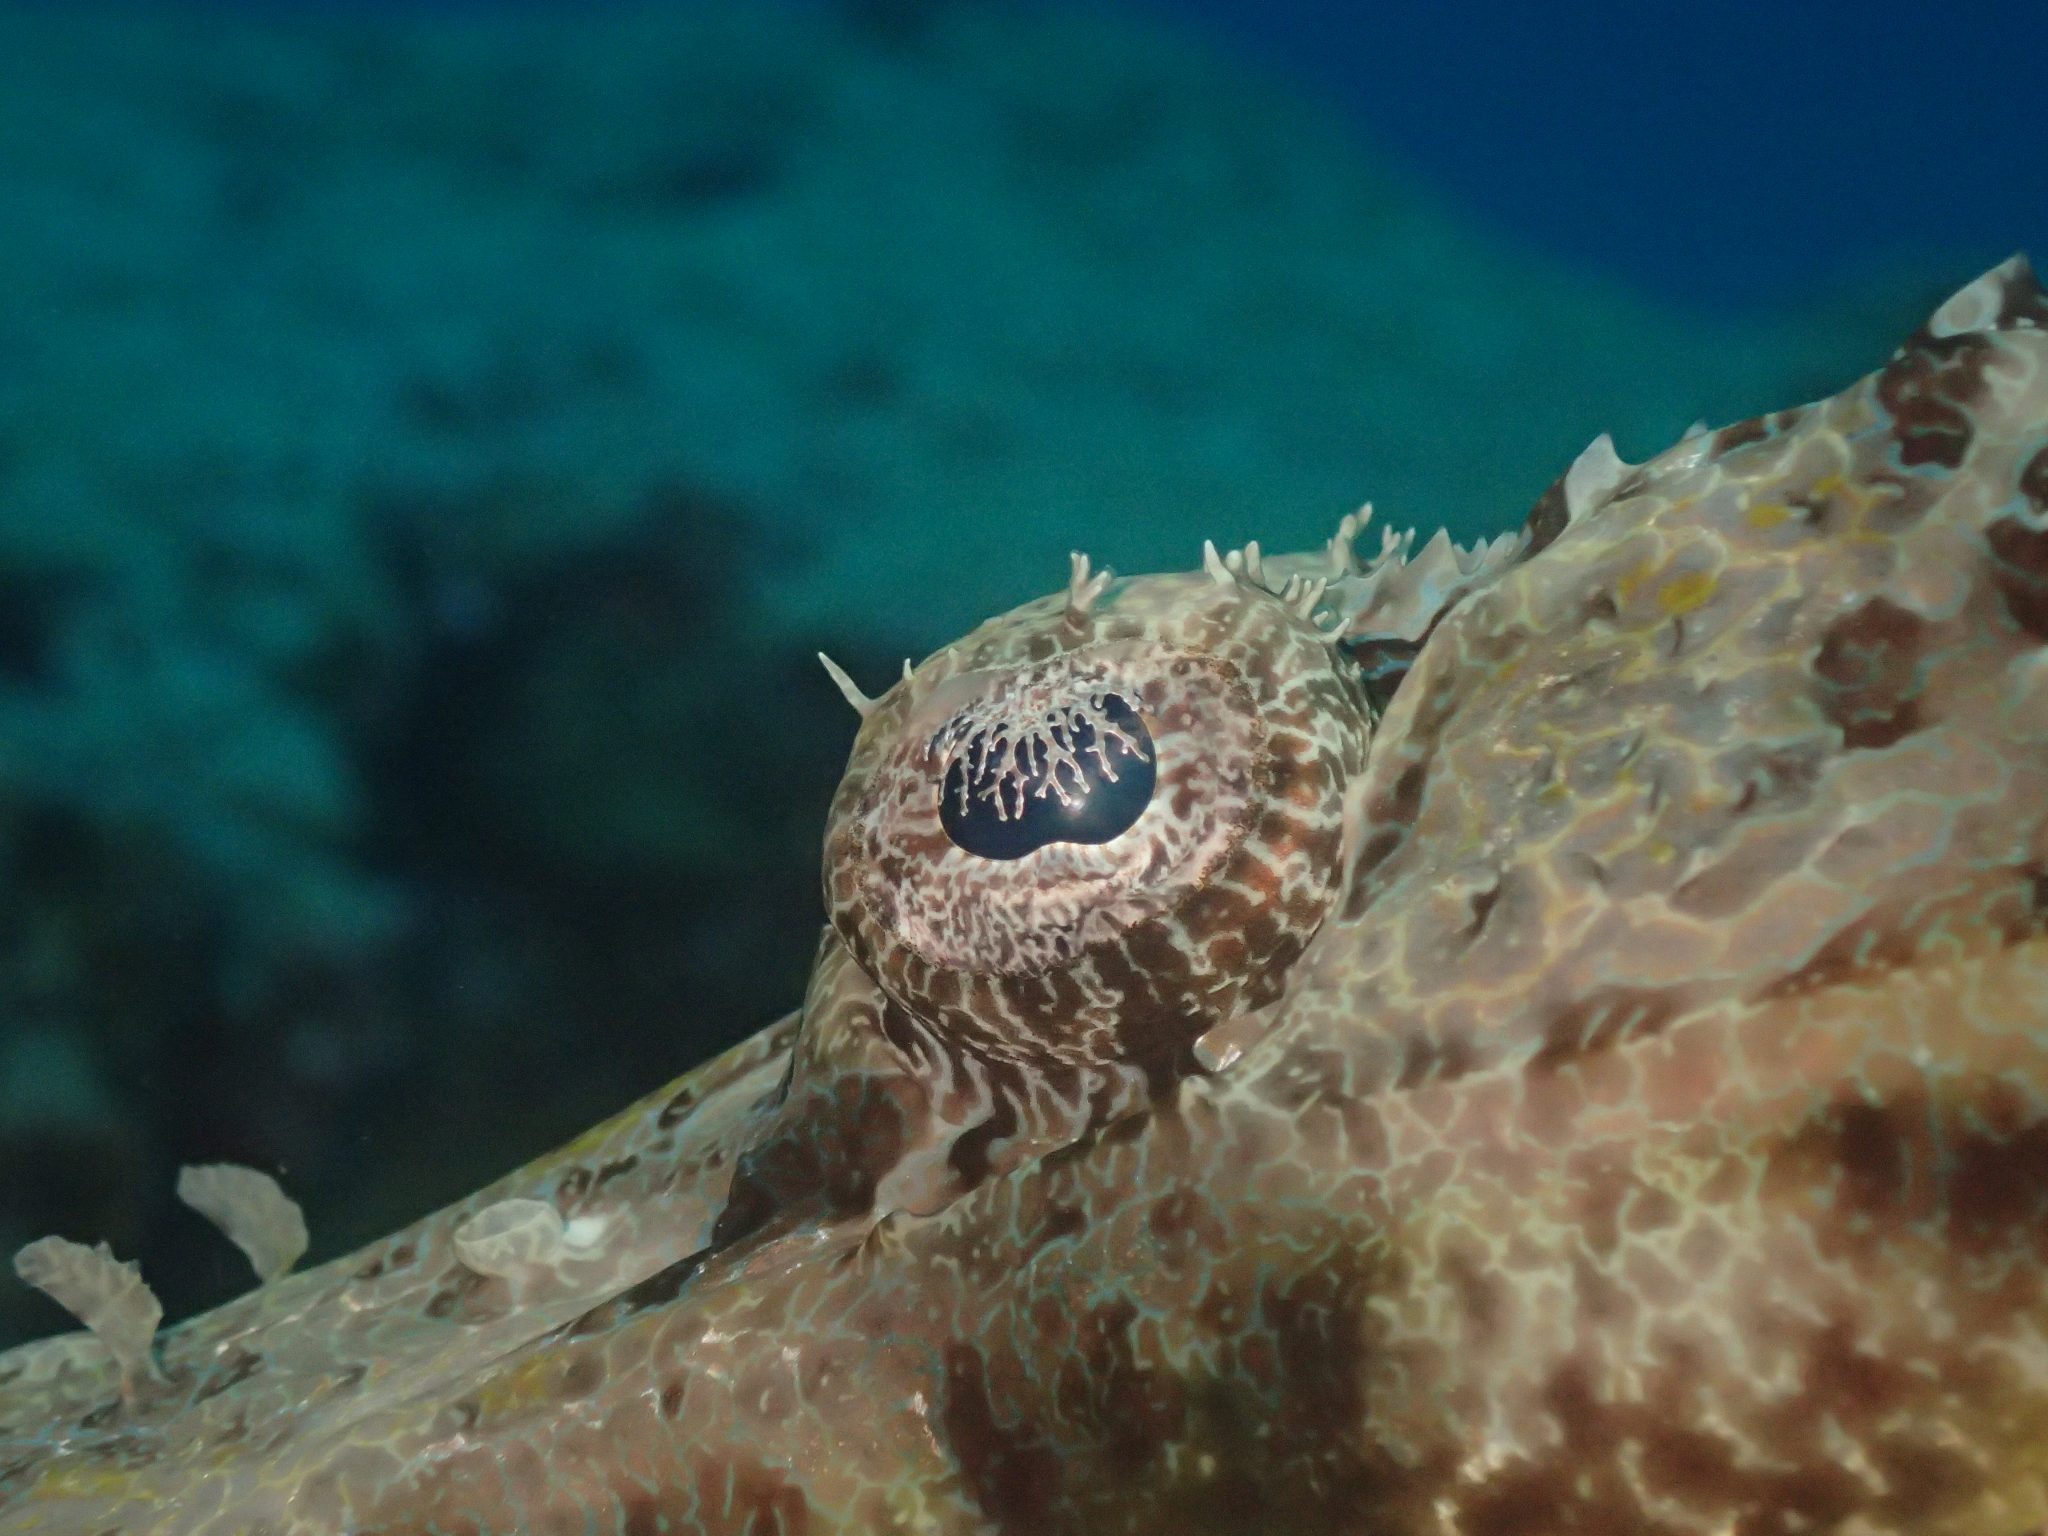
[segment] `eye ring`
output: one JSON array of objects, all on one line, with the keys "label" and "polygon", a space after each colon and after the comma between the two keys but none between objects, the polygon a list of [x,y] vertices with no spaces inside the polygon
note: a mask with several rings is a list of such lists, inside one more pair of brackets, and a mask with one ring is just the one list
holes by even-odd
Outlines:
[{"label": "eye ring", "polygon": [[970,708],[958,714],[931,740],[941,824],[951,841],[964,851],[991,860],[1016,860],[1054,843],[1104,844],[1130,830],[1150,803],[1157,784],[1157,750],[1143,717],[1122,692],[1103,689],[1065,700],[1022,722],[987,708]]},{"label": "eye ring", "polygon": [[[835,800],[826,839],[825,892],[831,923],[857,964],[934,1038],[989,1061],[1136,1066],[1162,1080],[1190,1069],[1192,1042],[1222,1018],[1270,999],[1319,926],[1336,886],[1345,794],[1363,765],[1372,723],[1348,662],[1317,627],[1272,595],[1201,575],[1139,578],[1081,626],[1053,599],[1017,610],[929,660],[869,716]],[[1059,820],[1057,784],[1074,794],[1076,768],[1056,765],[1053,746],[1087,778],[1088,811],[1101,820],[1076,834]],[[1126,755],[1103,735],[1112,726],[1146,748]],[[1074,726],[1076,709],[1094,726],[1092,748]]]}]

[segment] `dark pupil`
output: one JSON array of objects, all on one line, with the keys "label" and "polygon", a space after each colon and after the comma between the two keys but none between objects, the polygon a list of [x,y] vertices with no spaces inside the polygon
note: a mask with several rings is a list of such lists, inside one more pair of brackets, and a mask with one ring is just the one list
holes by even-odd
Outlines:
[{"label": "dark pupil", "polygon": [[951,840],[966,852],[993,859],[1016,859],[1054,842],[1103,844],[1134,825],[1150,801],[1156,780],[1154,745],[1141,718],[1120,695],[1107,694],[1094,711],[1110,729],[1099,733],[1087,710],[1070,711],[1025,729],[981,730],[960,739],[952,730],[941,734],[941,741],[951,739],[950,761],[941,788],[941,821]]}]

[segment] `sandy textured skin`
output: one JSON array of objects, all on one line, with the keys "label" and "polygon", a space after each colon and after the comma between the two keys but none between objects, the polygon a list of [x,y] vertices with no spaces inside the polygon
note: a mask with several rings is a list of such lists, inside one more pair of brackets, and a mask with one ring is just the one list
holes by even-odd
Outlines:
[{"label": "sandy textured skin", "polygon": [[[1391,544],[1361,567],[1347,525],[1329,551],[1274,561],[1249,548],[1193,574],[1074,584],[933,656],[869,709],[825,837],[828,927],[801,1011],[541,1163],[363,1253],[268,1285],[161,1338],[162,1380],[122,1395],[111,1363],[75,1337],[0,1356],[0,1533],[207,1533],[1006,1533],[1898,1532],[2022,1536],[2048,1524],[2048,333],[2048,305],[2017,261],[1960,292],[1878,373],[1823,403],[1695,436],[1639,468],[1590,449],[1513,538],[1476,551]],[[956,848],[941,823],[932,742],[956,719],[1025,721],[1113,692],[1140,707],[1158,763],[1153,799],[1120,837],[988,860]],[[475,1270],[454,1238],[477,1214],[519,1197],[552,1202],[573,1240],[523,1269]]]}]

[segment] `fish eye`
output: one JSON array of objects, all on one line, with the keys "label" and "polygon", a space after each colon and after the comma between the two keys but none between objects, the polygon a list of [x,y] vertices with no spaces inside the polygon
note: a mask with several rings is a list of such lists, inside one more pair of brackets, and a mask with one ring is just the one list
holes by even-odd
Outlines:
[{"label": "fish eye", "polygon": [[1070,1064],[1119,1060],[1170,1073],[1214,1022],[1270,998],[1320,922],[1336,883],[1343,794],[1363,765],[1371,718],[1352,665],[1313,624],[1269,593],[1197,576],[1144,578],[1121,587],[1108,610],[1077,626],[1056,605],[1019,609],[931,660],[877,706],[863,729],[833,809],[825,847],[826,899],[832,922],[856,962],[894,1002],[945,1038],[993,1059]]},{"label": "fish eye", "polygon": [[1156,753],[1148,727],[1123,693],[1107,692],[1065,701],[1022,723],[972,710],[956,715],[932,741],[931,751],[940,775],[940,823],[956,847],[985,859],[1016,860],[1052,843],[1104,844],[1130,830],[1150,803],[1156,786]]}]

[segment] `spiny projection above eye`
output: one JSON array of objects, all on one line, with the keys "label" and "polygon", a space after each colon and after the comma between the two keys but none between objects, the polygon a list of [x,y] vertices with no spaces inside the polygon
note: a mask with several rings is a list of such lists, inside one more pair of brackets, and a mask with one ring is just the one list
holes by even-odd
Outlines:
[{"label": "spiny projection above eye", "polygon": [[973,710],[958,714],[934,739],[931,751],[939,767],[941,823],[950,839],[964,851],[989,859],[1018,859],[1054,842],[1103,844],[1122,834],[1137,822],[1152,798],[1156,781],[1156,752],[1144,721],[1123,695],[1110,691],[1060,705],[1021,727],[1010,719]]}]

